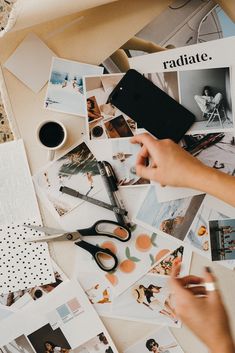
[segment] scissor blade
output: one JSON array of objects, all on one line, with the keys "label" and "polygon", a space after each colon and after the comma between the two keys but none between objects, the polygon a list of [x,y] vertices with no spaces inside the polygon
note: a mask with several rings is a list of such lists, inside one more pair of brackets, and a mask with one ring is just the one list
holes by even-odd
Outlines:
[{"label": "scissor blade", "polygon": [[66,231],[59,229],[52,228],[43,226],[27,225],[24,226],[27,227],[27,228],[36,230],[36,231],[44,233],[48,235],[60,235],[65,233]]},{"label": "scissor blade", "polygon": [[25,242],[49,242],[54,240],[57,241],[62,241],[67,240],[66,235],[67,234],[58,234],[56,235],[50,235],[38,237],[35,236],[35,237],[28,238],[23,241]]}]

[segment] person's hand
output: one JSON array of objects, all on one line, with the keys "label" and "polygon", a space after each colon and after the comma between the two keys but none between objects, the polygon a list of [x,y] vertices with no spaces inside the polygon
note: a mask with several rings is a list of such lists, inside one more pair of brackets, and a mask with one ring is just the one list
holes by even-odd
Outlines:
[{"label": "person's hand", "polygon": [[211,291],[207,291],[203,283],[211,283],[216,285],[216,279],[209,268],[205,268],[204,276],[200,277],[191,275],[181,278],[176,277],[179,272],[180,264],[174,267],[173,267],[170,280],[170,285],[176,314],[182,321],[185,324],[202,340],[213,353],[219,352],[228,353],[234,353],[235,350],[229,325],[229,320],[218,289]]},{"label": "person's hand", "polygon": [[[194,187],[194,183],[196,183],[196,179],[205,167],[201,162],[191,155],[178,145],[169,139],[157,140],[147,133],[137,135],[131,138],[131,142],[133,143],[142,145],[141,149],[137,157],[136,168],[137,175],[147,179],[159,182],[162,185],[189,187]],[[146,166],[146,162],[149,158],[151,161],[150,165]]]}]

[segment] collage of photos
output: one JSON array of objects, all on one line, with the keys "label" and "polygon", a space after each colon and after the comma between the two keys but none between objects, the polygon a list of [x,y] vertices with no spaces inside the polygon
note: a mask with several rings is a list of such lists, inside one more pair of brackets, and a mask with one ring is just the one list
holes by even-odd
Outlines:
[{"label": "collage of photos", "polygon": [[41,298],[50,293],[62,283],[68,279],[67,277],[53,260],[52,261],[52,266],[55,278],[55,282],[39,286],[29,289],[19,290],[17,291],[4,294],[0,294],[0,304],[15,309],[19,309],[31,302],[32,302]]},{"label": "collage of photos", "polygon": [[182,349],[172,334],[169,329],[164,327],[165,328],[158,329],[153,331],[149,334],[140,340],[135,343],[124,351],[124,353],[150,353],[148,352],[155,353],[183,353]]},{"label": "collage of photos", "polygon": [[87,77],[84,80],[86,89],[87,111],[87,127],[90,140],[95,139],[103,139],[129,137],[134,135],[137,127],[135,122],[120,111],[110,103],[108,101],[109,96],[112,91],[119,82],[123,76],[122,74],[118,75],[110,75]]},{"label": "collage of photos", "polygon": [[104,353],[114,353],[104,333],[102,332],[95,337],[78,347],[74,349],[72,349],[60,328],[52,330],[49,324],[47,324],[28,336],[22,335],[18,337],[4,346],[0,348],[1,353],[64,353],[93,353],[97,352]]},{"label": "collage of photos", "polygon": [[190,243],[190,245],[194,247],[194,250],[199,250],[199,253],[209,258],[210,258],[210,245],[209,234],[208,221],[212,219],[221,219],[228,218],[224,214],[220,213],[212,208],[211,206],[206,203],[203,203],[200,208],[190,228],[186,238],[186,242]]},{"label": "collage of photos", "polygon": [[51,163],[33,177],[35,185],[39,192],[39,196],[43,197],[49,208],[61,217],[83,202],[82,200],[65,194],[60,191],[60,188],[64,186],[69,187],[78,191],[82,194],[89,196],[93,195],[102,189],[103,186],[101,177],[97,165],[97,161],[93,154],[85,143],[84,141],[71,149],[60,158],[51,162]]},{"label": "collage of photos", "polygon": [[101,67],[77,62],[59,58],[54,57],[52,61],[51,69],[50,74],[46,96],[44,106],[47,109],[65,113],[77,115],[82,116],[86,116],[86,107],[84,94],[83,79],[83,75],[95,75],[102,74],[103,70]]},{"label": "collage of photos", "polygon": [[[47,297],[48,301],[39,301],[32,306],[27,307],[16,315],[11,316],[0,323],[2,334],[0,338],[0,353],[78,353],[82,352],[93,353],[97,352],[104,353],[118,353],[109,335],[94,309],[90,305],[88,299],[77,281],[68,281],[61,289],[59,298],[54,292],[51,297]],[[57,325],[55,318],[57,314]],[[89,325],[89,330],[86,329]]]},{"label": "collage of photos", "polygon": [[212,261],[216,261],[235,260],[235,219],[219,219],[209,221],[209,231],[211,251],[211,255]]},{"label": "collage of photos", "polygon": [[184,71],[179,71],[180,99],[181,104],[194,114],[196,120],[191,129],[191,131],[201,133],[209,131],[224,131],[233,129],[234,125],[234,117],[232,99],[231,72],[230,68],[223,68],[207,69]]},{"label": "collage of photos", "polygon": [[[99,315],[105,317],[115,318],[119,316],[118,312],[115,312],[116,302],[119,298],[115,292],[115,282],[118,278],[113,274],[106,274],[105,278],[102,274],[97,272],[95,277],[93,272],[83,272],[76,270],[75,276],[78,280],[85,292],[90,302],[95,308]],[[174,265],[181,263],[180,276],[183,276],[188,274],[190,270],[192,256],[192,252],[190,247],[186,245],[176,247],[171,250],[167,248],[167,244],[163,242],[159,243],[160,236],[155,237],[155,241],[160,246],[154,257],[153,253],[148,254],[153,263],[151,268],[142,278],[146,276],[151,276],[156,278],[169,276]],[[142,321],[142,310],[139,314],[137,321]],[[120,295],[123,296],[128,295],[127,289]],[[76,268],[80,268],[79,263],[78,263]]]},{"label": "collage of photos", "polygon": [[[108,273],[102,273],[101,275],[107,279],[109,284],[112,288],[115,296],[118,296],[126,291],[131,283],[135,283],[138,279],[146,274],[153,266],[172,252],[180,245],[171,237],[167,237],[163,234],[158,234],[141,225],[137,225],[136,229],[132,232],[132,236],[129,242],[124,245],[124,244],[114,238],[107,241],[99,241],[98,245],[103,248],[107,248],[116,254],[118,254],[119,264],[115,271]],[[189,250],[185,256],[185,271],[189,271],[192,252]],[[80,257],[77,259],[78,263],[77,268],[87,268],[88,259]],[[106,289],[102,286],[97,286],[97,290],[91,291],[94,295],[94,292],[101,295],[100,299],[103,299],[102,294],[100,290]],[[94,283],[89,286],[88,287],[86,281],[82,278],[82,282],[85,282],[86,290],[94,286],[98,283]],[[88,239],[90,243],[97,244],[97,240]],[[90,267],[89,271],[96,270],[95,263],[94,266]],[[78,277],[80,281],[79,274]]]}]

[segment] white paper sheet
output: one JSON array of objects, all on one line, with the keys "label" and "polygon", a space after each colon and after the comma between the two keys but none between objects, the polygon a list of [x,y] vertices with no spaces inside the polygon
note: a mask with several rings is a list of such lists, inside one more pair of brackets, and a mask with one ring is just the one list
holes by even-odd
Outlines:
[{"label": "white paper sheet", "polygon": [[35,93],[37,93],[41,90],[48,80],[50,69],[52,57],[56,56],[54,52],[48,48],[40,38],[33,33],[29,33],[5,63],[5,67],[11,72],[21,81]]},{"label": "white paper sheet", "polygon": [[0,225],[7,225],[12,223],[19,224],[32,220],[32,219],[39,223],[41,220],[40,214],[28,164],[23,142],[22,140],[5,143],[0,145],[0,157],[1,161],[0,168],[0,192],[1,196],[0,203]]}]

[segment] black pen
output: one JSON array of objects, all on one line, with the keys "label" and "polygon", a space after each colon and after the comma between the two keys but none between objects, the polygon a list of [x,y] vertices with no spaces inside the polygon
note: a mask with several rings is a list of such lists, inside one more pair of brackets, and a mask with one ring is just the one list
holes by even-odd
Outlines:
[{"label": "black pen", "polygon": [[73,189],[65,186],[60,187],[60,189],[61,192],[71,196],[79,198],[85,201],[89,202],[98,206],[101,207],[105,208],[119,214],[126,215],[127,213],[127,211],[116,206],[108,204],[100,200],[98,200],[92,197],[82,194],[76,190]]},{"label": "black pen", "polygon": [[[119,207],[113,192],[112,185],[110,179],[110,173],[107,167],[105,167],[104,163],[100,161],[98,161],[97,164],[100,174],[104,182],[111,204],[116,207]],[[122,215],[115,213],[115,216],[118,222],[122,225],[126,225],[126,223],[124,218]]]},{"label": "black pen", "polygon": [[[109,180],[112,190],[114,196],[118,207],[126,210],[124,203],[119,194],[118,184],[118,180],[116,176],[112,166],[109,162],[105,161],[103,161],[103,163],[106,169],[109,179]],[[125,215],[126,217],[123,217],[125,224],[127,224],[130,228],[131,224],[131,223],[127,215]],[[126,220],[124,219],[126,218]],[[128,221],[128,225],[127,223]]]}]

